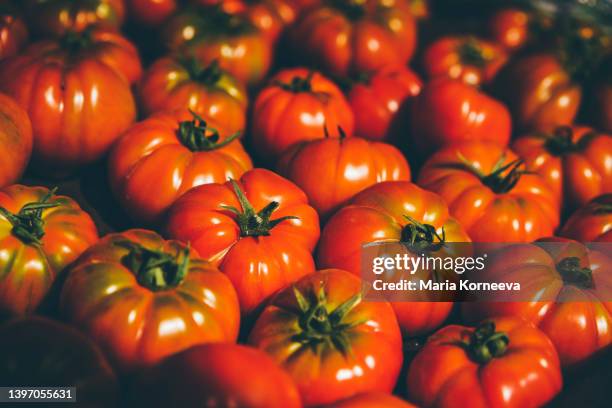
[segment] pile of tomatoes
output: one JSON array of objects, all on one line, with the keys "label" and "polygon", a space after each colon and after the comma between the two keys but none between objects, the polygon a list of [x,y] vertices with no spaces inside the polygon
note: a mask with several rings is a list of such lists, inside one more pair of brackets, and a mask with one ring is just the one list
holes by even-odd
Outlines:
[{"label": "pile of tomatoes", "polygon": [[[612,342],[612,301],[594,296],[593,288],[612,284],[612,252],[597,251],[584,243],[612,241],[612,36],[596,6],[581,14],[570,8],[508,7],[504,1],[474,13],[477,25],[467,26],[447,12],[453,2],[416,0],[20,0],[0,3],[0,386],[76,386],[78,402],[88,406],[273,407],[538,407],[554,400],[575,368],[597,358]],[[459,242],[520,244],[511,257],[490,265],[492,274],[534,273],[570,302],[481,303],[368,301],[361,276],[361,245],[373,242],[398,242],[413,246]],[[100,202],[65,195],[65,186],[91,170],[105,176],[87,189],[99,191]],[[105,235],[107,222],[98,214],[109,213],[125,222]],[[547,251],[533,242],[555,242],[559,251]]]}]

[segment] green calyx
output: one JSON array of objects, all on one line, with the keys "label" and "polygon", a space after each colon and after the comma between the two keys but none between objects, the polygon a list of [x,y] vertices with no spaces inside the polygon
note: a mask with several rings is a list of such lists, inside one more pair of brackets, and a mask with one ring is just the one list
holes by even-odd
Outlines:
[{"label": "green calyx", "polygon": [[209,126],[205,120],[199,115],[190,110],[194,120],[180,122],[177,134],[179,141],[192,152],[210,151],[219,149],[230,144],[240,136],[240,132],[235,133],[226,138],[222,142],[218,130]]},{"label": "green calyx", "polygon": [[137,243],[128,240],[118,242],[115,244],[128,250],[128,252],[122,259],[123,264],[134,273],[140,285],[152,291],[158,291],[170,289],[176,287],[181,284],[188,272],[190,260],[190,248],[188,247],[178,251],[176,255],[172,255],[165,252],[147,248]]},{"label": "green calyx", "polygon": [[429,224],[421,223],[406,214],[404,216],[408,222],[402,229],[401,232],[400,242],[415,252],[432,252],[441,249],[445,243],[445,232],[443,228],[441,234],[438,233],[435,227]]},{"label": "green calyx", "polygon": [[567,126],[563,126],[556,129],[553,135],[546,138],[545,146],[548,151],[555,156],[562,156],[566,154],[583,150],[586,143],[587,143],[596,135],[593,133],[585,136],[576,144],[573,140],[574,136],[572,128]]},{"label": "green calyx", "polygon": [[496,332],[495,324],[491,321],[487,321],[478,326],[471,334],[468,342],[460,344],[466,351],[471,360],[479,364],[486,364],[494,358],[500,357],[504,355],[509,345],[509,339],[506,333],[500,332]]},{"label": "green calyx", "polygon": [[596,215],[606,215],[612,213],[612,203],[604,203],[594,202],[588,206],[592,207],[591,208],[592,213]]},{"label": "green calyx", "polygon": [[23,206],[17,214],[13,214],[4,208],[0,206],[0,214],[4,217],[11,223],[12,227],[11,233],[26,244],[40,245],[45,233],[44,227],[46,222],[42,219],[42,212],[46,209],[57,207],[59,203],[48,203],[58,189],[54,188],[47,193],[40,201],[29,203]]},{"label": "green calyx", "polygon": [[459,47],[457,51],[461,60],[463,64],[469,65],[481,68],[484,67],[489,60],[484,56],[482,49],[476,39],[470,38],[462,43]]},{"label": "green calyx", "polygon": [[186,69],[191,79],[208,87],[214,86],[218,83],[224,73],[220,68],[218,60],[213,60],[208,66],[204,66],[195,58],[188,58],[181,61],[181,65]]},{"label": "green calyx", "polygon": [[255,27],[246,19],[239,15],[228,13],[223,10],[222,6],[218,5],[213,7],[198,7],[196,12],[191,11],[192,14],[197,14],[201,21],[202,25],[206,27],[205,31],[214,35],[225,34],[231,36],[237,36],[250,33],[256,31]]},{"label": "green calyx", "polygon": [[314,71],[310,71],[305,78],[297,76],[292,78],[291,82],[287,83],[276,81],[273,84],[279,87],[286,91],[294,93],[311,92],[312,90],[311,82],[314,75]]},{"label": "green calyx", "polygon": [[344,355],[349,355],[351,351],[347,330],[364,323],[359,321],[349,323],[345,322],[347,314],[361,302],[363,296],[359,292],[331,311],[327,311],[329,307],[324,287],[320,288],[316,294],[312,293],[309,299],[295,287],[292,288],[299,310],[299,322],[300,332],[294,335],[292,340],[312,349],[314,353],[319,353],[320,347],[324,345],[337,350]]},{"label": "green calyx", "polygon": [[62,48],[72,55],[76,54],[90,47],[93,43],[91,27],[80,32],[72,31],[68,31],[61,37],[60,42]]},{"label": "green calyx", "polygon": [[240,229],[241,237],[250,237],[269,236],[272,229],[284,221],[298,218],[294,216],[286,216],[272,220],[271,217],[274,211],[279,208],[279,203],[275,201],[271,202],[257,213],[236,181],[232,179],[230,181],[241,206],[241,210],[231,206],[222,206],[222,208],[230,211],[236,215],[236,221]]},{"label": "green calyx", "polygon": [[504,165],[505,159],[505,155],[501,156],[489,174],[485,174],[471,163],[466,158],[459,154],[459,157],[463,164],[462,164],[461,168],[468,170],[479,178],[483,184],[497,194],[503,194],[512,190],[524,174],[530,174],[532,173],[522,168],[524,163],[521,159],[517,159]]},{"label": "green calyx", "polygon": [[590,289],[594,288],[594,284],[592,274],[592,270],[589,268],[580,266],[580,259],[577,257],[568,257],[561,260],[555,267],[563,279],[564,283],[585,289]]}]

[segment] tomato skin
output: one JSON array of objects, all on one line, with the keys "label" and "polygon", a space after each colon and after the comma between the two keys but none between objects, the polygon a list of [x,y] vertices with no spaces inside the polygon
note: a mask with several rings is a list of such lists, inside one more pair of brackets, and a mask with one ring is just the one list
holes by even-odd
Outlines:
[{"label": "tomato skin", "polygon": [[612,136],[599,133],[590,128],[582,126],[573,126],[568,128],[558,128],[553,134],[542,137],[541,133],[528,134],[516,140],[511,148],[525,161],[527,168],[536,172],[544,178],[555,193],[559,201],[563,203],[567,208],[572,209],[585,205],[593,198],[604,193],[612,192]]},{"label": "tomato skin", "polygon": [[159,251],[171,257],[177,257],[176,263],[180,265],[185,260],[184,252],[187,246],[176,241],[165,241],[156,233],[145,230],[130,230],[126,232],[108,235],[87,250],[70,269],[62,289],[60,300],[60,309],[66,318],[98,343],[114,365],[126,372],[153,365],[163,358],[197,344],[211,342],[234,342],[237,337],[240,317],[237,297],[229,279],[208,262],[200,258],[195,250],[190,251],[184,278],[172,285],[165,277],[163,288],[155,290],[143,282],[143,277],[128,264],[128,257],[131,252],[125,245],[139,245],[148,250]]},{"label": "tomato skin", "polygon": [[31,123],[27,114],[12,98],[0,93],[0,146],[3,146],[0,150],[0,188],[15,183],[20,179],[28,164],[31,155],[33,142],[32,137],[32,130]]},{"label": "tomato skin", "polygon": [[400,140],[406,126],[404,118],[414,97],[420,93],[423,85],[421,79],[411,70],[401,65],[397,66],[384,67],[372,74],[368,80],[364,82],[357,81],[348,92],[347,98],[355,117],[355,135],[371,140],[382,141]]},{"label": "tomato skin", "polygon": [[[344,330],[350,352],[344,354],[330,343],[319,343],[320,354],[308,345],[297,342],[293,337],[305,332],[299,322],[300,308],[296,300],[293,287],[288,287],[279,293],[262,312],[249,336],[249,343],[265,351],[292,376],[300,392],[304,405],[308,407],[331,403],[364,392],[374,391],[389,392],[394,388],[402,363],[402,351],[401,334],[390,304],[386,302],[370,302],[360,301],[346,313],[342,321],[360,323]],[[362,293],[361,280],[346,271],[330,269],[316,272],[306,276],[295,283],[294,287],[311,301],[322,288],[326,295],[325,310],[330,313],[351,298]]]},{"label": "tomato skin", "polygon": [[125,0],[130,19],[131,19],[142,25],[156,27],[162,24],[177,8],[177,0]]},{"label": "tomato skin", "polygon": [[[556,348],[562,365],[567,366],[585,360],[596,352],[612,343],[612,304],[609,300],[609,289],[596,289],[610,286],[609,272],[612,267],[612,259],[595,248],[591,250],[574,241],[554,237],[541,239],[540,242],[555,242],[549,246],[540,247],[532,244],[524,244],[502,250],[487,266],[485,278],[494,281],[520,282],[525,287],[537,281],[538,288],[547,289],[540,294],[547,301],[495,302],[480,303],[466,302],[462,304],[463,317],[470,322],[493,316],[515,316],[531,322],[538,327],[549,337]],[[592,273],[593,288],[584,288],[565,277],[559,269],[559,263],[569,257],[578,257],[581,267],[587,267]],[[549,299],[558,299],[557,303]]]},{"label": "tomato skin", "polygon": [[[128,215],[135,220],[148,224],[157,224],[172,203],[190,188],[203,184],[224,182],[229,178],[239,178],[243,173],[252,168],[252,162],[239,140],[234,140],[222,147],[199,151],[184,143],[181,138],[180,124],[194,120],[191,115],[183,111],[174,113],[158,113],[130,127],[117,142],[111,151],[108,164],[109,181],[115,195]],[[222,142],[230,136],[229,132],[218,126]]]},{"label": "tomato skin", "polygon": [[529,34],[529,14],[522,10],[513,8],[502,8],[493,15],[489,21],[489,29],[491,36],[494,41],[510,50],[515,50],[521,47],[527,42]]},{"label": "tomato skin", "polygon": [[412,107],[411,116],[413,139],[418,149],[424,154],[429,154],[439,149],[455,143],[473,140],[484,141],[492,141],[503,146],[508,144],[511,134],[511,120],[509,112],[503,104],[476,89],[457,80],[439,78],[427,84],[419,95],[415,99]]},{"label": "tomato skin", "polygon": [[[228,407],[233,406],[248,408],[298,408],[302,406],[299,394],[289,375],[279,368],[269,356],[259,350],[241,345],[227,344],[207,344],[196,346],[170,357],[145,374],[139,386],[139,406],[165,407],[172,406],[200,406],[204,400],[208,406]],[[175,373],[186,373],[184,377]]]},{"label": "tomato skin", "polygon": [[124,0],[96,0],[92,1],[72,0],[24,0],[27,17],[30,21],[30,27],[35,27],[40,34],[57,36],[62,35],[69,31],[82,31],[91,26],[96,26],[118,30],[125,18],[125,7]]},{"label": "tomato skin", "polygon": [[323,406],[326,408],[415,408],[416,406],[393,395],[380,392],[370,392],[368,393],[359,394],[353,397],[334,403]]},{"label": "tomato skin", "polygon": [[[407,3],[396,1],[367,0],[361,3],[338,2],[339,6],[323,5],[306,12],[293,28],[291,39],[300,51],[300,59],[304,61],[317,61],[323,71],[338,76],[344,76],[361,72],[371,72],[388,65],[406,65],[416,49],[417,26]],[[371,47],[371,42],[376,42],[378,47]],[[356,18],[351,18],[351,13],[355,13]]]},{"label": "tomato skin", "polygon": [[566,222],[560,232],[561,236],[573,239],[582,242],[612,242],[612,194],[605,194],[595,198],[572,214]]},{"label": "tomato skin", "polygon": [[[318,247],[317,264],[323,268],[340,268],[348,271],[357,276],[361,276],[361,248],[364,243],[385,241],[390,242],[397,242],[401,241],[402,229],[410,222],[403,216],[407,215],[420,222],[426,222],[435,227],[440,234],[444,230],[447,242],[470,242],[470,238],[457,221],[449,216],[448,209],[442,198],[407,181],[389,181],[374,185],[357,194],[347,205],[332,216],[323,229]],[[391,302],[403,333],[408,336],[415,336],[431,332],[444,322],[450,313],[453,302]]]},{"label": "tomato skin", "polygon": [[569,75],[555,56],[548,54],[536,54],[515,59],[505,66],[498,76],[496,82],[497,92],[502,100],[506,102],[512,114],[517,129],[524,131],[551,131],[558,126],[571,125],[574,121],[582,99],[582,88],[573,82]]},{"label": "tomato skin", "polygon": [[153,63],[145,73],[138,87],[139,103],[144,115],[148,116],[159,111],[191,110],[218,124],[222,128],[232,132],[244,130],[246,121],[246,113],[248,101],[246,87],[229,74],[213,65],[201,68],[197,62],[186,60],[176,57],[163,57]]},{"label": "tomato skin", "polygon": [[236,214],[224,207],[230,206],[240,210],[246,210],[240,202],[232,183],[203,185],[190,190],[178,199],[169,210],[165,230],[170,237],[190,243],[204,258],[208,259],[230,278],[237,291],[243,314],[250,314],[273,293],[314,270],[314,262],[311,254],[320,235],[318,216],[314,208],[308,205],[305,193],[289,181],[266,169],[253,169],[243,174],[237,184],[255,210],[259,211],[275,200],[279,205],[272,215],[272,220],[292,215],[298,218],[285,220],[268,230],[269,235],[253,236],[244,235]]},{"label": "tomato skin", "polygon": [[471,360],[458,342],[463,341],[473,332],[472,328],[456,325],[446,326],[431,336],[412,362],[408,374],[407,382],[409,394],[419,406],[436,407],[492,407],[535,407],[543,405],[561,390],[562,380],[557,353],[549,339],[539,330],[532,325],[518,319],[506,318],[497,318],[492,320],[498,330],[507,334],[509,338],[508,350],[505,354],[482,365]]},{"label": "tomato skin", "polygon": [[0,67],[0,76],[14,79],[0,84],[2,90],[14,98],[29,114],[33,127],[34,140],[33,161],[37,170],[48,175],[64,175],[83,165],[94,162],[103,156],[117,137],[133,122],[136,116],[136,108],[128,81],[137,77],[140,65],[137,55],[131,52],[133,48],[123,48],[127,41],[115,33],[98,31],[91,34],[91,45],[85,49],[72,53],[64,49],[58,41],[43,41],[32,45],[23,53],[2,63]]},{"label": "tomato skin", "polygon": [[105,357],[93,342],[77,330],[60,322],[40,317],[29,317],[12,320],[0,326],[0,381],[4,386],[22,387],[26,384],[41,387],[77,387],[79,405],[94,408],[116,406],[118,392],[117,379]]},{"label": "tomato skin", "polygon": [[[40,244],[28,241],[14,233],[13,226],[6,216],[0,213],[0,268],[5,272],[0,280],[0,315],[21,315],[33,313],[50,289],[56,277],[86,249],[98,240],[98,235],[96,226],[88,214],[82,210],[71,198],[63,196],[51,196],[48,202],[57,206],[43,210],[40,217],[44,223],[43,229],[44,235],[39,238]],[[0,190],[0,206],[15,215],[28,203],[39,202],[51,192],[45,187],[29,187],[21,185],[13,185]]]},{"label": "tomato skin", "polygon": [[[311,204],[319,213],[324,220],[357,193],[374,184],[385,181],[400,180],[410,181],[410,167],[401,152],[391,145],[377,142],[372,142],[356,137],[347,138],[326,138],[302,143],[288,149],[279,161],[279,172],[298,185],[307,195]],[[354,169],[360,169],[357,173]]]},{"label": "tomato skin", "polygon": [[[254,104],[251,127],[252,146],[260,157],[269,160],[277,159],[287,148],[299,142],[317,139],[325,138],[324,127],[331,137],[340,137],[338,126],[342,128],[346,135],[352,136],[354,128],[354,118],[350,106],[341,91],[333,82],[317,72],[302,68],[284,69],[274,76],[267,87],[262,90],[257,97]],[[302,80],[305,89],[287,89],[295,78]]]},{"label": "tomato skin", "polygon": [[474,37],[458,36],[447,36],[436,40],[426,48],[423,57],[423,66],[428,78],[447,77],[460,80],[470,85],[479,85],[491,82],[497,73],[509,58],[505,51],[495,43]]},{"label": "tomato skin", "polygon": [[9,8],[8,10],[0,10],[0,61],[8,57],[11,57],[17,54],[27,42],[29,35],[29,30],[20,16],[15,13]]}]

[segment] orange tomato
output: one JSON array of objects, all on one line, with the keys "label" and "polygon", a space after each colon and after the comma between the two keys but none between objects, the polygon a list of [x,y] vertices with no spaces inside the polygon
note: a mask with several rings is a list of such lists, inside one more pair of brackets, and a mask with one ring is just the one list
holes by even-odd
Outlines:
[{"label": "orange tomato", "polygon": [[16,182],[20,179],[28,164],[32,150],[32,128],[31,123],[27,114],[13,99],[1,93],[0,96],[0,188]]}]

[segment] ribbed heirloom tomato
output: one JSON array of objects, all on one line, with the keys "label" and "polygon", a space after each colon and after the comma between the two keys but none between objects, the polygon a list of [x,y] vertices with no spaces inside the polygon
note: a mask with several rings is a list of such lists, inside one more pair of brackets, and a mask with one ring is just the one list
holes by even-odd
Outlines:
[{"label": "ribbed heirloom tomato", "polygon": [[529,37],[529,25],[530,21],[529,14],[521,9],[511,8],[502,8],[493,14],[488,24],[491,37],[496,42],[511,51],[515,50],[523,46],[527,41]]},{"label": "ribbed heirloom tomato", "polygon": [[411,111],[412,136],[415,144],[422,153],[429,154],[441,148],[459,142],[472,140],[487,141],[492,141],[504,146],[508,144],[511,134],[511,120],[509,112],[503,104],[475,88],[460,81],[444,78],[440,78],[429,82],[415,99]]},{"label": "ribbed heirloom tomato", "polygon": [[498,318],[486,322],[475,328],[453,325],[443,328],[431,336],[412,362],[409,368],[407,382],[409,396],[421,407],[467,407],[471,408],[538,407],[548,402],[562,389],[562,379],[558,356],[550,340],[534,326],[519,319]]},{"label": "ribbed heirloom tomato", "polygon": [[402,180],[410,181],[410,167],[401,152],[391,145],[378,142],[371,142],[361,138],[353,137],[345,138],[341,134],[340,138],[332,138],[328,137],[298,144],[286,151],[279,161],[279,172],[301,187],[308,197],[311,204],[319,213],[324,220],[343,204],[357,193],[374,184],[385,181]]},{"label": "ribbed heirloom tomato", "polygon": [[371,74],[363,73],[357,76],[357,80],[351,84],[350,89],[347,93],[347,98],[355,116],[355,134],[370,140],[385,141],[399,141],[404,134],[407,127],[406,118],[410,104],[415,96],[421,92],[422,82],[418,76],[411,70],[401,65],[384,67]]},{"label": "ribbed heirloom tomato", "polygon": [[559,223],[559,203],[555,194],[540,175],[531,174],[525,170],[521,160],[510,150],[489,142],[467,142],[443,149],[431,156],[420,171],[419,178],[419,185],[440,195],[448,204],[451,215],[457,218],[466,229],[473,241],[482,243],[519,242],[529,242],[542,237],[552,235]]},{"label": "ribbed heirloom tomato", "polygon": [[237,291],[243,313],[248,314],[252,312],[272,294],[314,270],[314,262],[311,254],[320,235],[318,214],[308,203],[305,193],[288,180],[268,170],[255,169],[247,172],[238,180],[231,180],[223,184],[208,184],[197,187],[187,192],[173,204],[168,213],[166,229],[169,236],[191,244],[201,255],[215,264],[230,278]]},{"label": "ribbed heirloom tomato", "polygon": [[113,142],[136,118],[136,109],[129,82],[137,79],[140,74],[140,63],[136,49],[124,38],[114,32],[94,30],[79,34],[69,33],[58,41],[43,41],[33,44],[20,55],[4,61],[0,66],[0,77],[12,80],[0,83],[1,90],[14,97],[17,102],[28,111],[33,126],[34,138],[33,163],[38,170],[63,175],[82,165],[91,163],[104,155]]},{"label": "ribbed heirloom tomato", "polygon": [[0,188],[18,181],[25,170],[28,164],[32,150],[32,130],[31,123],[27,114],[13,99],[3,94],[0,94]]},{"label": "ribbed heirloom tomato", "polygon": [[555,346],[563,365],[569,365],[583,360],[612,343],[612,274],[612,258],[597,248],[589,249],[574,241],[557,238],[544,238],[542,244],[523,244],[506,248],[496,253],[488,262],[482,280],[494,282],[520,282],[522,289],[522,297],[529,295],[533,301],[467,302],[462,304],[464,317],[469,321],[477,321],[487,317],[500,316],[516,316],[534,323],[550,338]]},{"label": "ribbed heirloom tomato", "polygon": [[492,42],[474,37],[456,36],[441,37],[428,46],[424,52],[422,64],[426,74],[430,78],[447,77],[460,80],[470,85],[479,85],[489,83],[508,59],[506,52],[498,45]]},{"label": "ribbed heirloom tomato", "polygon": [[57,196],[51,191],[43,187],[28,187],[20,185],[14,185],[0,190],[0,269],[4,272],[0,278],[0,315],[20,315],[33,312],[47,294],[57,276],[85,250],[98,240],[97,230],[91,218],[70,198],[63,196]]},{"label": "ribbed heirloom tomato", "polygon": [[320,7],[315,7],[303,15],[294,26],[291,37],[302,62],[313,61],[326,72],[340,76],[364,71],[370,72],[391,64],[405,65],[413,55],[416,46],[417,26],[407,3],[400,0],[383,1],[379,0],[331,0],[323,2]]},{"label": "ribbed heirloom tomato", "polygon": [[125,0],[130,19],[142,25],[156,27],[160,25],[170,16],[175,12],[177,5],[181,0]]},{"label": "ribbed heirloom tomato", "polygon": [[330,80],[319,73],[305,68],[284,69],[273,77],[269,84],[260,92],[255,101],[252,117],[251,130],[252,143],[255,150],[263,159],[275,159],[290,146],[298,142],[316,139],[320,139],[325,137],[324,129],[327,128],[331,137],[339,137],[339,127],[349,136],[353,135],[354,125],[354,120],[352,111],[340,89]]},{"label": "ribbed heirloom tomato", "polygon": [[259,350],[241,345],[227,344],[207,344],[193,347],[170,357],[146,373],[138,386],[137,396],[138,406],[161,407],[173,406],[190,407],[202,406],[203,401],[209,407],[274,408],[301,408],[302,406],[297,388],[287,373],[277,366],[271,358]]},{"label": "ribbed heirloom tomato", "polygon": [[182,111],[174,113],[158,113],[129,128],[115,145],[110,155],[108,163],[108,171],[111,188],[125,211],[135,220],[150,224],[159,222],[167,208],[179,197],[191,188],[203,184],[224,182],[229,178],[238,178],[246,171],[252,168],[251,160],[238,139],[239,133],[232,134],[222,129],[215,129],[199,116]]},{"label": "ribbed heirloom tomato", "polygon": [[262,312],[249,336],[249,343],[265,351],[290,374],[299,389],[304,405],[308,407],[331,403],[360,393],[372,391],[390,392],[396,383],[402,363],[402,344],[400,331],[391,306],[386,302],[367,302],[363,300],[362,281],[347,271],[331,269],[316,272],[302,278],[292,286],[281,291]]},{"label": "ribbed heirloom tomato", "polygon": [[[442,198],[407,181],[395,181],[376,184],[359,193],[344,207],[331,217],[323,229],[318,249],[317,261],[319,266],[325,268],[341,268],[361,277],[361,253],[363,244],[377,242],[400,242],[415,245],[424,242],[428,244],[438,244],[442,242],[467,242],[471,240],[458,222],[449,216],[448,209]],[[447,317],[452,307],[451,302],[391,302],[402,330],[408,337],[427,333],[438,327]]]},{"label": "ribbed heirloom tomato", "polygon": [[190,110],[201,115],[219,126],[232,132],[244,130],[246,121],[246,112],[248,101],[246,88],[231,75],[219,68],[217,60],[204,67],[194,58],[163,57],[152,64],[145,73],[138,87],[139,104],[145,116],[160,111]]},{"label": "ribbed heirloom tomato", "polygon": [[381,392],[369,392],[367,393],[359,394],[350,398],[323,406],[326,408],[416,408],[414,405],[393,395]]},{"label": "ribbed heirloom tomato", "polygon": [[567,209],[572,209],[584,205],[593,198],[604,193],[612,192],[612,136],[605,134],[599,133],[587,127],[579,126],[559,127],[551,134],[534,133],[526,135],[518,139],[513,143],[512,148],[525,162],[527,169],[536,172],[544,178]]},{"label": "ribbed heirloom tomato", "polygon": [[28,39],[29,33],[28,29],[21,17],[17,13],[7,2],[3,2],[0,6],[0,60],[16,55],[26,43]]},{"label": "ribbed heirloom tomato", "polygon": [[143,230],[130,230],[122,233],[110,234],[88,249],[71,267],[61,292],[60,307],[64,316],[100,345],[115,366],[127,372],[152,365],[168,356],[197,344],[211,342],[234,342],[237,337],[240,317],[238,299],[229,279],[212,265],[199,257],[196,251],[177,241],[166,241],[154,232]]},{"label": "ribbed heirloom tomato", "polygon": [[572,214],[560,231],[560,235],[566,237],[582,242],[612,242],[612,194],[605,194],[595,198]]}]

